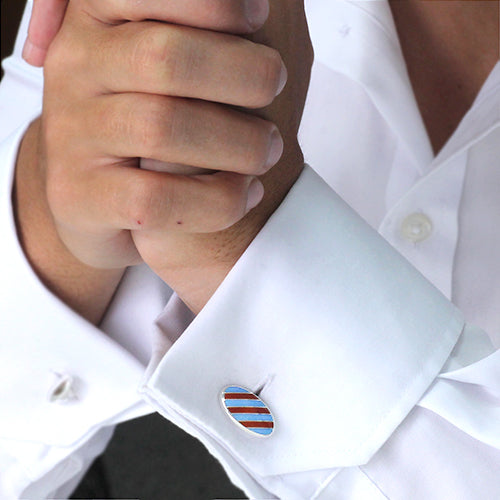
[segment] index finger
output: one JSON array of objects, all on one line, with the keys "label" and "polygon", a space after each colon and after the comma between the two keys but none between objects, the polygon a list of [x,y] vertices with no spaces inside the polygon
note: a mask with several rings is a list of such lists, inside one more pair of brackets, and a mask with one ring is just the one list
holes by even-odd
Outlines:
[{"label": "index finger", "polygon": [[[114,24],[129,21],[153,20],[235,34],[246,34],[254,32],[264,24],[269,14],[269,0],[174,0],[166,2],[162,0],[151,0],[147,2],[134,2],[130,0],[72,0],[79,3],[81,9],[103,23]],[[42,67],[50,44],[59,30],[63,20],[68,0],[34,0],[33,9],[28,31],[28,36],[23,51],[23,57],[29,64]]]},{"label": "index finger", "polygon": [[246,34],[254,32],[263,25],[269,15],[269,5],[268,0],[151,0],[145,2],[138,2],[131,0],[71,0],[80,2],[82,8],[89,14],[106,23],[114,24],[126,21],[136,21],[153,20],[235,34]]}]

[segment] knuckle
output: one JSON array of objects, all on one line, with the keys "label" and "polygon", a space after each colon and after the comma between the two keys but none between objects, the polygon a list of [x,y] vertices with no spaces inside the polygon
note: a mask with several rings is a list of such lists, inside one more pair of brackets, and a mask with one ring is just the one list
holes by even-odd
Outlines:
[{"label": "knuckle", "polygon": [[178,125],[178,104],[175,99],[161,97],[140,99],[136,106],[128,106],[124,120],[123,113],[118,113],[114,126],[123,129],[120,136],[139,147],[143,157],[158,159],[164,159],[169,150],[174,148],[179,134]]},{"label": "knuckle", "polygon": [[132,60],[131,66],[136,73],[140,75],[146,75],[149,80],[156,82],[167,90],[176,81],[176,77],[181,71],[183,60],[183,46],[176,30],[169,26],[150,23],[146,29],[139,33],[134,43],[132,51],[130,52]]},{"label": "knuckle", "polygon": [[81,73],[83,68],[88,68],[88,64],[95,55],[89,58],[89,53],[93,53],[93,49],[88,42],[83,43],[81,37],[77,34],[72,33],[71,30],[63,26],[60,31],[49,45],[44,63],[44,78],[45,84],[49,83],[53,81],[57,83],[68,82],[69,78],[74,76],[76,72]]},{"label": "knuckle", "polygon": [[179,111],[176,99],[163,98],[163,99],[153,102],[148,106],[143,107],[141,118],[141,124],[140,139],[152,158],[160,159],[165,157],[165,152],[172,148],[175,148],[179,132],[178,125],[178,115]]}]

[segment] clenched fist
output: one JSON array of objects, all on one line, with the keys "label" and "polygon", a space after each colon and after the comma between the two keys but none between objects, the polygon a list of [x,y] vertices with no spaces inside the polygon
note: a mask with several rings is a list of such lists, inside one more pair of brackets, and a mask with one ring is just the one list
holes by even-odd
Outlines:
[{"label": "clenched fist", "polygon": [[[43,280],[67,302],[91,319],[97,322],[124,268],[141,260],[131,236],[131,230],[150,236],[219,231],[235,223],[260,201],[264,190],[256,176],[264,173],[278,161],[284,145],[276,124],[241,109],[268,106],[284,86],[287,72],[277,50],[219,30],[235,33],[249,32],[265,19],[266,7],[256,16],[243,0],[196,0],[177,2],[128,3],[75,0],[69,4],[59,32],[51,44],[45,63],[44,103],[42,117],[32,125],[23,142],[16,175],[16,206],[21,238],[29,259]],[[215,171],[210,175],[183,175],[138,169],[140,158],[170,164],[187,166]],[[196,27],[180,25],[191,21]]]},{"label": "clenched fist", "polygon": [[[259,116],[277,125],[284,140],[284,151],[280,162],[260,178],[265,188],[264,200],[244,218],[224,231],[205,234],[195,232],[175,233],[159,228],[151,230],[137,230],[133,232],[133,237],[140,254],[153,270],[176,291],[183,300],[194,312],[198,312],[204,305],[261,228],[280,203],[303,169],[303,157],[297,141],[297,135],[308,87],[313,56],[302,0],[275,0],[270,3],[270,14],[265,26],[248,38],[252,41],[277,50],[283,59],[288,71],[288,80],[285,88],[270,104],[262,109],[247,111],[247,115]],[[248,144],[245,135],[236,139],[239,145],[244,147]]]}]

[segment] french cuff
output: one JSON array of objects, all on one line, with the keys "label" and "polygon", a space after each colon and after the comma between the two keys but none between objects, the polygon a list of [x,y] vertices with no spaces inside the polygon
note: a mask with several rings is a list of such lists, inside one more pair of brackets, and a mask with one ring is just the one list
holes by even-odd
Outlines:
[{"label": "french cuff", "polygon": [[[130,418],[150,412],[137,394],[136,389],[144,374],[143,366],[127,352],[91,324],[78,315],[45,288],[31,268],[18,241],[11,199],[11,194],[18,148],[26,129],[25,124],[0,143],[0,232],[2,239],[0,266],[0,337],[1,341],[0,362],[0,399],[2,403],[0,414],[0,437],[11,441],[14,455],[19,441],[40,443],[56,446],[73,446],[92,435],[103,425],[114,422],[122,414]],[[59,401],[50,401],[53,394],[58,394]]]},{"label": "french cuff", "polygon": [[[142,389],[146,398],[164,415],[173,415],[212,449],[216,448],[229,457],[228,468],[234,463],[233,476],[241,471],[267,489],[272,476],[311,470],[351,466],[367,463],[415,405],[439,373],[459,338],[464,324],[460,312],[412,266],[333,192],[312,169],[306,167],[287,197],[237,263],[206,306],[163,356],[157,356]],[[272,412],[275,422],[274,432],[267,438],[254,436],[235,425],[220,405],[221,392],[229,385],[237,385],[257,393]]]}]

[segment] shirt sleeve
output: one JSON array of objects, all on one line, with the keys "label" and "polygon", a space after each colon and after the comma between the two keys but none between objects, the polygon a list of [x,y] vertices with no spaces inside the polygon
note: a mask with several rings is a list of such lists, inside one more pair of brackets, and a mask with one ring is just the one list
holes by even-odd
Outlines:
[{"label": "shirt sleeve", "polygon": [[[10,500],[21,498],[50,498],[57,489],[69,493],[97,455],[101,453],[110,437],[115,423],[149,413],[149,409],[140,399],[136,390],[145,370],[142,364],[97,328],[78,315],[45,288],[31,268],[18,241],[10,196],[18,147],[26,127],[20,127],[0,143],[0,231],[2,235],[0,295],[0,396],[0,497]],[[59,378],[70,375],[76,398],[60,404],[51,401],[49,397]]]},{"label": "shirt sleeve", "polygon": [[[159,352],[142,390],[159,411],[202,440],[226,467],[230,476],[253,498],[311,498],[340,472],[369,462],[418,404],[489,445],[498,446],[498,400],[467,390],[474,383],[498,398],[498,364],[487,336],[464,324],[461,312],[333,192],[311,169],[307,167],[291,191],[203,310],[167,352]],[[220,406],[221,391],[229,385],[238,385],[258,394],[274,414],[275,430],[268,438],[255,437],[239,429]],[[463,347],[469,342],[482,344],[471,358],[471,350]],[[474,408],[476,402],[489,412],[482,418]],[[167,324],[169,315],[159,318],[159,326]],[[494,417],[485,428],[478,422]]]},{"label": "shirt sleeve", "polygon": [[[113,424],[151,412],[141,400],[136,390],[144,372],[144,366],[98,329],[79,316],[45,288],[31,268],[18,240],[12,203],[12,188],[19,145],[30,122],[41,112],[42,72],[24,62],[21,57],[31,6],[29,2],[20,27],[14,53],[3,62],[5,74],[0,85],[0,231],[2,237],[0,268],[0,459],[0,498],[7,500],[23,498],[64,498],[69,495],[97,455],[103,451],[112,434]],[[76,398],[60,404],[49,401],[49,396],[60,375],[70,374]],[[159,307],[149,321],[159,313]]]}]

